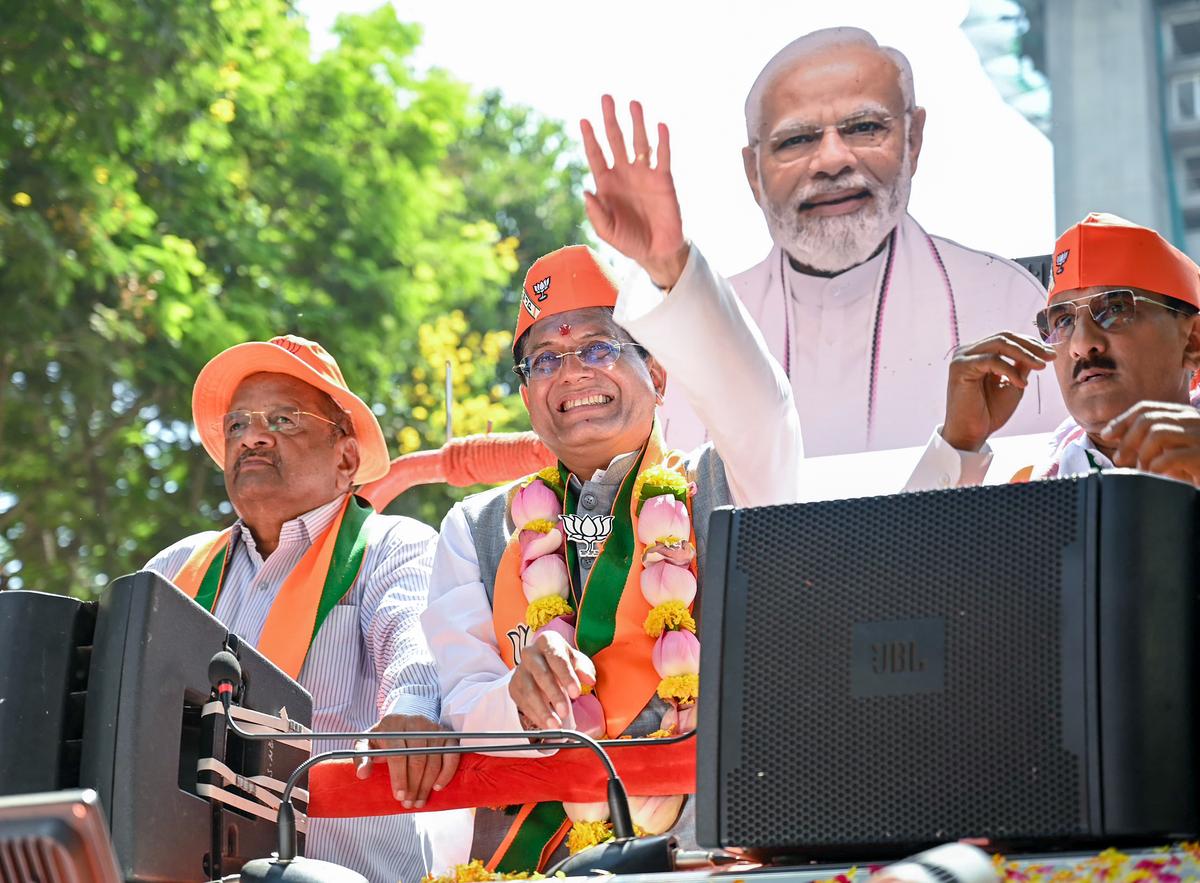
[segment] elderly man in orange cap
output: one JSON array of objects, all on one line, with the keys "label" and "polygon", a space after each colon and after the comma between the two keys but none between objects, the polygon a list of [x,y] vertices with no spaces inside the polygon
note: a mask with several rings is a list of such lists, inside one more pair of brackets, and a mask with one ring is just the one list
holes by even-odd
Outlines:
[{"label": "elderly man in orange cap", "polygon": [[1094,213],[1065,232],[1056,243],[1049,303],[1035,317],[1040,340],[1014,332],[1001,332],[957,351],[950,365],[945,421],[935,432],[908,484],[908,489],[981,483],[992,457],[986,440],[1008,421],[1021,399],[1033,373],[1052,363],[1070,416],[1057,430],[1044,460],[1017,474],[1016,479],[1067,476],[1110,467],[1131,467],[1200,484],[1200,418],[1193,382],[1200,360],[1200,267],[1154,231],[1112,215]]},{"label": "elderly man in orange cap", "polygon": [[[603,114],[613,161],[610,167],[586,122],[583,135],[597,190],[586,197],[589,216],[599,236],[641,267],[620,289],[587,247],[570,246],[539,259],[527,273],[518,312],[513,356],[532,427],[560,462],[513,485],[476,495],[455,506],[443,522],[423,624],[438,665],[444,719],[458,730],[519,730],[566,725],[612,737],[694,728],[699,648],[692,611],[703,576],[708,516],[716,506],[780,504],[796,498],[801,447],[799,423],[786,378],[728,285],[717,277],[685,238],[670,169],[667,130],[660,125],[655,165],[639,105],[632,104],[634,157],[630,157],[610,98],[604,97]],[[557,856],[607,837],[605,806],[537,803],[500,813],[478,810],[472,856],[501,871],[543,869]],[[686,455],[667,449],[654,415],[670,375],[706,420],[715,443]],[[691,807],[682,797],[633,796],[633,822],[652,834],[673,829],[685,843],[693,839]],[[736,388],[740,395],[712,394]]]},{"label": "elderly man in orange cap", "polygon": [[[313,728],[326,731],[429,730],[440,717],[437,677],[417,619],[425,603],[436,533],[413,519],[377,514],[353,492],[357,486],[384,476],[390,463],[384,436],[371,408],[349,389],[334,358],[318,344],[292,335],[234,346],[217,355],[200,372],[193,391],[193,422],[206,450],[224,473],[227,493],[238,519],[230,528],[189,536],[153,557],[145,566],[170,580],[312,693],[314,705]],[[419,879],[431,869],[432,837],[455,823],[469,830],[466,814],[423,817],[408,815],[363,820],[310,820],[306,854],[354,868],[375,883]],[[391,764],[398,799],[422,804],[432,786],[448,781],[458,763],[454,755]]]}]

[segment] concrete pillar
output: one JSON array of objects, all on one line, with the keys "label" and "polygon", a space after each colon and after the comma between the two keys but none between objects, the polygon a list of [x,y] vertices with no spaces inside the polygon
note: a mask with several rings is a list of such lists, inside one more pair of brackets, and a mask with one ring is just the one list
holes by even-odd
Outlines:
[{"label": "concrete pillar", "polygon": [[1090,211],[1108,211],[1154,228],[1171,238],[1173,233],[1163,129],[1157,25],[1152,0],[1047,0],[1045,33],[1048,74],[1052,93],[1051,133],[1054,149],[1056,228],[1060,232]]}]

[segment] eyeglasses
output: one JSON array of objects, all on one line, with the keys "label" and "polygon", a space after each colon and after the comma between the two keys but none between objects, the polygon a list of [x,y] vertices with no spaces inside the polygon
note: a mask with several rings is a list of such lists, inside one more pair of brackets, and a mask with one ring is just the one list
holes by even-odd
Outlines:
[{"label": "eyeglasses", "polygon": [[266,411],[235,410],[224,415],[222,422],[222,430],[226,440],[235,440],[243,436],[250,427],[255,416],[261,417],[268,431],[290,436],[299,433],[303,428],[301,421],[302,416],[312,417],[322,422],[340,429],[339,424],[320,415],[293,408],[282,407]]},{"label": "eyeglasses", "polygon": [[639,344],[602,339],[590,342],[579,350],[563,352],[543,351],[524,358],[512,370],[527,381],[552,377],[558,372],[567,356],[577,356],[583,365],[594,368],[606,368],[616,363],[624,349],[646,349]]},{"label": "eyeglasses", "polygon": [[[834,129],[849,149],[873,148],[883,143],[891,132],[896,121],[905,118],[911,113],[911,109],[899,115],[885,114],[871,111],[855,114],[831,125],[825,126],[813,126],[801,125],[787,128],[775,134],[768,142],[771,152],[785,158],[797,158],[806,156],[814,152],[822,142],[827,130]],[[750,145],[756,147],[757,141]]]},{"label": "eyeglasses", "polygon": [[1141,302],[1185,315],[1191,315],[1187,311],[1135,293],[1129,289],[1117,289],[1098,293],[1089,297],[1053,304],[1042,310],[1036,315],[1036,325],[1043,341],[1052,345],[1062,344],[1069,340],[1077,324],[1077,313],[1080,305],[1086,305],[1093,321],[1103,330],[1117,330],[1129,326],[1137,315],[1136,305]]}]

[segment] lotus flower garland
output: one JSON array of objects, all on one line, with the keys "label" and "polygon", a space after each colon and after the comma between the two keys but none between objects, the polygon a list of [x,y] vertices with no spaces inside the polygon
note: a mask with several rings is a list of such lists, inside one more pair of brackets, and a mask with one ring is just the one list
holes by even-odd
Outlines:
[{"label": "lotus flower garland", "polygon": [[510,507],[514,525],[523,530],[532,523],[543,522],[552,526],[561,514],[560,498],[539,478],[533,480],[515,494]]},{"label": "lotus flower garland", "polygon": [[636,828],[648,835],[657,835],[665,833],[673,827],[680,813],[684,799],[684,795],[668,795],[664,796],[630,797],[629,802],[632,820]]},{"label": "lotus flower garland", "polygon": [[528,604],[524,623],[536,631],[558,618],[575,613],[568,603],[569,583],[566,565],[563,535],[555,525],[561,514],[561,505],[558,496],[539,474],[514,494],[510,506],[510,514],[517,529],[521,553],[521,574],[522,588]]},{"label": "lotus flower garland", "polygon": [[[639,586],[650,609],[643,624],[647,635],[656,639],[651,660],[660,679],[656,694],[670,704],[656,736],[672,736],[695,729],[698,688],[699,644],[691,608],[698,594],[689,500],[696,490],[681,473],[661,465],[654,465],[640,472],[633,488],[637,515],[635,532],[643,567]],[[520,544],[522,586],[528,605],[525,624],[536,631],[554,631],[574,646],[577,637],[573,611],[568,602],[569,588],[562,525],[568,517],[561,510],[563,487],[557,469],[547,469],[532,477],[511,499],[510,511]],[[606,803],[564,804],[564,809],[573,823],[567,842],[572,853],[613,838]],[[685,798],[677,795],[662,797],[631,797],[631,809],[638,834],[668,832],[678,817]],[[599,739],[604,737],[607,724],[601,701],[592,691],[592,678],[581,675],[582,694],[571,702],[575,729]]]},{"label": "lotus flower garland", "polygon": [[687,506],[672,492],[644,500],[638,522],[638,540],[646,545],[640,584],[643,595],[652,608],[644,623],[647,634],[658,639],[651,658],[661,679],[657,692],[660,698],[680,705],[694,703],[698,695],[699,643],[695,636],[696,623],[689,610],[696,596],[697,582],[691,569],[695,554],[691,541],[691,522]]}]

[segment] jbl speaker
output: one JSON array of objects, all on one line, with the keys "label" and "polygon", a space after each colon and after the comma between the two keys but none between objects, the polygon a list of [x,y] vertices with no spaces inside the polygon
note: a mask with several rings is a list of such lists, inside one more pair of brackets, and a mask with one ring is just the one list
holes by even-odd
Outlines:
[{"label": "jbl speaker", "polygon": [[744,846],[759,854],[836,858],[897,855],[956,838],[984,837],[1008,850],[1159,841],[1194,836],[1199,829],[1196,634],[1200,548],[1197,544],[1197,491],[1188,484],[1135,473],[1114,472],[1073,479],[764,508],[718,510],[711,518],[703,607],[697,810],[697,840],[707,846]]}]

